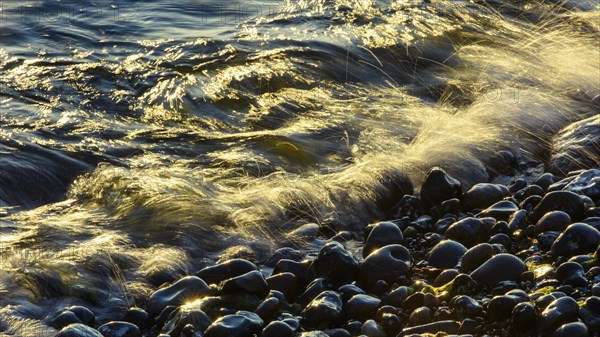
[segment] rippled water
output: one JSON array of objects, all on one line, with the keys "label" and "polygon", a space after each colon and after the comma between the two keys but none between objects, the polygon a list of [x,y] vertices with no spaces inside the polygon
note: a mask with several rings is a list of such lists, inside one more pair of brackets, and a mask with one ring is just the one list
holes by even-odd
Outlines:
[{"label": "rippled water", "polygon": [[[378,1],[342,0],[205,2],[156,0],[119,2],[101,1],[28,1],[2,2],[0,40],[1,95],[0,120],[0,254],[0,331],[7,335],[32,336],[53,332],[42,324],[48,313],[76,302],[94,306],[102,319],[142,299],[158,284],[199,268],[212,253],[241,244],[260,257],[301,223],[316,222],[334,230],[359,228],[372,221],[389,217],[395,203],[409,190],[405,176],[417,187],[430,166],[442,165],[467,186],[493,178],[495,171],[490,159],[497,150],[510,150],[522,161],[549,161],[556,133],[571,123],[598,115],[600,87],[599,4],[595,1],[431,1]],[[590,159],[598,158],[597,149],[589,149]]]}]

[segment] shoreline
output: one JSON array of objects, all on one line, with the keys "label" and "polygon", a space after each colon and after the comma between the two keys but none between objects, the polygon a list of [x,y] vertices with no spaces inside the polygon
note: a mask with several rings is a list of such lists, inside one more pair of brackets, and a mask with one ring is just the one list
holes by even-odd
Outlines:
[{"label": "shoreline", "polygon": [[[365,226],[364,234],[347,232],[329,232],[314,224],[307,224],[293,232],[300,242],[305,242],[304,250],[297,250],[293,240],[282,245],[265,261],[258,263],[230,255],[228,261],[221,261],[161,287],[149,297],[146,305],[132,308],[110,322],[98,325],[84,307],[70,307],[50,317],[49,325],[61,330],[56,337],[86,336],[123,337],[131,336],[278,337],[407,336],[428,334],[512,336],[590,336],[600,332],[600,170],[579,170],[560,179],[549,172],[529,181],[516,177],[510,185],[479,183],[463,193],[459,182],[439,167],[429,172],[418,195],[405,195],[397,206],[398,212],[394,218]],[[307,248],[310,244],[320,248],[318,254],[310,256]]]}]

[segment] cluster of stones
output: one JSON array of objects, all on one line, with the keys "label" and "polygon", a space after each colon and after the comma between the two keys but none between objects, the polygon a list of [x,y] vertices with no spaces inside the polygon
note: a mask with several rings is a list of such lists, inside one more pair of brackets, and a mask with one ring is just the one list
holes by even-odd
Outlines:
[{"label": "cluster of stones", "polygon": [[460,183],[441,169],[434,167],[423,184],[419,196],[405,195],[400,202],[396,219],[370,224],[356,240],[353,233],[341,232],[328,238],[320,237],[316,229],[313,242],[321,242],[317,256],[309,256],[290,247],[281,247],[266,263],[257,265],[245,259],[233,259],[208,267],[158,290],[149,297],[144,309],[132,308],[122,317],[95,328],[94,314],[83,307],[69,307],[54,317],[49,324],[61,330],[56,337],[138,337],[142,336],[179,337],[341,337],[358,336],[377,337],[434,334],[462,335],[583,337],[600,334],[600,170],[576,171],[561,180],[546,172],[531,184],[519,178],[508,186],[487,183],[477,184],[463,194]]}]

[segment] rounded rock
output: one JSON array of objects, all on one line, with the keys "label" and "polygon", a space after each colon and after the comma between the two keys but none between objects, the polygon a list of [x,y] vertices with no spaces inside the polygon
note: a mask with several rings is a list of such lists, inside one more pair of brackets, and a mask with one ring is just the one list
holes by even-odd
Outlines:
[{"label": "rounded rock", "polygon": [[339,324],[343,319],[342,304],[342,300],[339,294],[333,291],[324,291],[312,300],[304,309],[301,314],[303,325],[310,328],[319,328],[326,326]]},{"label": "rounded rock", "polygon": [[592,296],[587,298],[580,309],[579,316],[584,323],[589,327],[590,331],[596,333],[600,332],[600,297]]},{"label": "rounded rock", "polygon": [[380,280],[392,283],[400,279],[405,276],[409,275],[412,265],[412,257],[408,249],[401,245],[394,244],[383,247],[370,254],[364,261],[361,267],[361,275],[364,281],[369,284],[373,284]]},{"label": "rounded rock", "polygon": [[267,296],[269,292],[269,287],[263,275],[260,271],[255,270],[247,273],[221,282],[219,289],[221,293],[240,293],[253,294],[263,298]]},{"label": "rounded rock", "polygon": [[103,337],[101,333],[96,330],[92,328],[80,323],[76,323],[68,326],[59,331],[54,337]]},{"label": "rounded rock", "polygon": [[227,315],[215,321],[207,328],[204,334],[204,337],[242,337],[251,336],[260,330],[260,326],[258,326],[249,318],[243,315],[237,314]]},{"label": "rounded rock", "polygon": [[455,267],[463,255],[467,250],[465,246],[460,243],[456,241],[450,240],[443,240],[431,249],[427,257],[427,261],[431,266],[442,269],[446,269]]},{"label": "rounded rock", "polygon": [[554,256],[563,256],[570,257],[572,256],[593,253],[597,248],[600,243],[600,231],[589,225],[584,223],[576,223],[567,227],[567,229],[552,243],[551,251]]},{"label": "rounded rock", "polygon": [[536,233],[539,233],[549,231],[562,231],[566,229],[571,222],[570,215],[562,211],[552,211],[545,214],[535,225]]},{"label": "rounded rock", "polygon": [[404,240],[402,232],[396,224],[392,222],[387,221],[385,222],[380,222],[373,225],[365,241],[365,244],[363,248],[363,256],[367,256],[375,250],[390,244],[401,244]]},{"label": "rounded rock", "polygon": [[491,244],[487,243],[481,243],[471,248],[463,255],[460,270],[466,273],[470,272],[476,269],[496,254],[499,252]]},{"label": "rounded rock", "polygon": [[251,262],[244,259],[232,259],[215,265],[207,267],[199,271],[196,275],[209,284],[217,284],[223,281],[234,277],[239,276],[258,269],[256,265]]},{"label": "rounded rock", "polygon": [[557,329],[552,335],[552,337],[589,337],[588,329],[584,323],[578,322],[573,322],[571,323],[564,324]]},{"label": "rounded rock", "polygon": [[573,298],[565,296],[557,299],[551,303],[542,313],[540,317],[540,327],[542,331],[550,331],[557,328],[563,324],[574,321],[578,318],[579,307],[577,303]]},{"label": "rounded rock", "polygon": [[420,194],[421,199],[425,206],[429,208],[433,206],[437,205],[446,200],[461,196],[462,192],[461,183],[447,174],[444,170],[438,167],[434,167],[429,172],[421,188]]},{"label": "rounded rock", "polygon": [[369,295],[363,294],[359,294],[354,296],[346,303],[345,308],[346,316],[348,319],[352,319],[360,321],[365,321],[369,319],[374,317],[381,303],[381,300],[375,297]]},{"label": "rounded rock", "polygon": [[562,211],[568,214],[573,221],[578,221],[583,220],[585,213],[585,208],[582,200],[576,193],[565,191],[554,191],[545,195],[541,201],[529,215],[529,221],[532,223],[537,223],[546,213],[553,211]]},{"label": "rounded rock", "polygon": [[447,229],[445,233],[445,237],[458,242],[469,248],[474,246],[482,240],[485,234],[485,230],[483,222],[480,219],[469,217],[460,220],[454,223]]},{"label": "rounded rock", "polygon": [[195,276],[189,276],[179,280],[170,286],[158,290],[151,295],[147,304],[147,309],[148,313],[154,316],[158,314],[166,307],[170,305],[178,306],[183,304],[187,301],[207,295],[209,292],[209,287],[203,280]]},{"label": "rounded rock", "polygon": [[128,322],[120,321],[114,321],[101,325],[97,330],[105,337],[141,337],[141,331],[138,326]]},{"label": "rounded rock", "polygon": [[483,284],[491,287],[502,281],[518,281],[521,274],[527,270],[526,265],[516,256],[504,253],[493,256],[470,274],[473,279],[480,284]]},{"label": "rounded rock", "polygon": [[510,192],[506,186],[498,184],[483,183],[479,183],[470,188],[466,193],[463,200],[463,210],[468,211],[475,209],[484,209],[490,206],[506,197],[510,196]]},{"label": "rounded rock", "polygon": [[287,324],[283,322],[279,321],[274,321],[267,325],[264,329],[260,335],[260,337],[294,337],[295,335],[294,329]]},{"label": "rounded rock", "polygon": [[354,281],[359,269],[359,263],[346,249],[343,245],[337,242],[329,242],[322,247],[317,257],[311,264],[310,269],[317,277],[323,277],[332,282],[340,285]]}]

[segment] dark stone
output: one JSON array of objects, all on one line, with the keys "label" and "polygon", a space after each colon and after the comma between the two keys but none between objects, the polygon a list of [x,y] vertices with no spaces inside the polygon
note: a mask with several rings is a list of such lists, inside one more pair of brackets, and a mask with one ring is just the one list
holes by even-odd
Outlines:
[{"label": "dark stone", "polygon": [[560,235],[561,233],[562,232],[554,231],[550,231],[548,232],[544,232],[540,234],[537,236],[537,240],[541,248],[546,249],[550,249],[552,245]]},{"label": "dark stone", "polygon": [[430,265],[437,268],[444,269],[451,268],[455,267],[463,255],[467,250],[461,243],[451,240],[442,241],[432,248],[432,250],[428,253],[427,260]]},{"label": "dark stone", "polygon": [[270,289],[279,291],[283,293],[286,299],[292,301],[296,298],[298,290],[298,282],[297,278],[294,274],[287,272],[269,276],[266,281]]},{"label": "dark stone", "polygon": [[207,284],[217,284],[225,280],[248,273],[252,271],[258,270],[255,264],[244,259],[233,259],[222,263],[207,267],[199,271],[196,275],[204,280]]},{"label": "dark stone", "polygon": [[138,326],[128,322],[118,321],[114,321],[101,325],[97,330],[105,337],[141,337],[141,331]]},{"label": "dark stone", "polygon": [[361,267],[361,275],[363,280],[368,284],[373,284],[380,280],[392,283],[400,279],[405,276],[409,275],[412,265],[412,257],[409,251],[404,246],[395,244],[386,246],[379,249],[367,256]]},{"label": "dark stone", "polygon": [[80,323],[76,323],[68,326],[59,331],[54,337],[103,337],[101,333],[96,330],[92,328]]},{"label": "dark stone", "polygon": [[304,306],[311,302],[314,298],[325,290],[330,289],[330,285],[325,282],[327,281],[323,278],[317,278],[310,283],[304,292],[300,297],[300,301]]},{"label": "dark stone", "polygon": [[488,241],[488,243],[493,244],[499,244],[503,246],[504,247],[510,247],[512,243],[511,239],[508,235],[501,233],[500,234],[496,234],[491,237]]},{"label": "dark stone", "polygon": [[324,332],[327,336],[332,337],[352,337],[352,336],[348,331],[344,329],[336,328],[337,329],[332,329],[324,330]]},{"label": "dark stone", "polygon": [[361,328],[361,333],[366,336],[373,337],[386,337],[386,335],[381,326],[375,321],[371,319],[364,322]]},{"label": "dark stone", "polygon": [[503,185],[486,183],[479,183],[470,188],[466,193],[463,199],[463,210],[468,211],[475,209],[484,209],[490,206],[508,196],[510,196],[510,193],[507,187]]},{"label": "dark stone", "polygon": [[346,250],[344,246],[337,242],[329,242],[323,246],[315,260],[311,263],[310,270],[318,277],[323,277],[332,282],[340,285],[354,281],[359,269],[359,262]]},{"label": "dark stone", "polygon": [[347,284],[343,286],[341,286],[338,290],[338,292],[341,296],[344,303],[345,303],[353,297],[353,296],[361,294],[365,294],[365,291],[357,286],[353,284]]},{"label": "dark stone", "polygon": [[134,307],[128,309],[123,318],[123,321],[132,323],[141,328],[145,327],[149,317],[148,313],[144,310],[140,308]]},{"label": "dark stone", "polygon": [[518,332],[522,332],[532,330],[536,328],[538,316],[536,308],[528,302],[520,302],[514,306],[511,316],[512,326],[513,331]]},{"label": "dark stone", "polygon": [[542,331],[550,331],[559,327],[563,324],[574,321],[578,318],[579,307],[577,303],[573,298],[565,296],[557,299],[550,304],[542,313],[540,317],[540,327]]},{"label": "dark stone", "polygon": [[572,323],[568,323],[561,326],[552,334],[552,337],[588,337],[588,329],[584,323],[578,322],[574,322]]},{"label": "dark stone", "polygon": [[270,297],[265,300],[256,308],[255,313],[260,316],[263,320],[268,321],[274,316],[281,306],[281,301],[275,297]]},{"label": "dark stone", "polygon": [[566,229],[572,222],[570,216],[566,213],[562,211],[553,211],[545,214],[535,225],[536,233],[539,233],[549,231],[562,231]]},{"label": "dark stone", "polygon": [[513,293],[509,292],[508,294],[493,297],[491,301],[488,304],[487,311],[488,319],[492,321],[503,321],[509,318],[517,304],[528,301],[527,294],[522,295],[520,292]]},{"label": "dark stone", "polygon": [[259,332],[261,327],[244,315],[236,314],[227,315],[213,322],[206,330],[203,337],[247,337]]},{"label": "dark stone", "polygon": [[483,308],[477,301],[470,297],[465,295],[458,295],[453,298],[450,305],[454,310],[454,312],[458,319],[473,318],[481,317],[483,312]]},{"label": "dark stone", "polygon": [[588,326],[591,332],[596,333],[600,332],[600,297],[596,296],[591,296],[586,299],[579,311],[579,316],[584,323]]},{"label": "dark stone", "polygon": [[567,228],[554,242],[551,248],[551,251],[554,256],[564,256],[568,257],[591,253],[595,251],[600,243],[600,231],[584,223],[576,223],[567,227]]},{"label": "dark stone", "polygon": [[359,294],[354,296],[346,303],[345,307],[346,317],[349,319],[354,319],[360,321],[365,321],[369,319],[374,317],[381,303],[381,300],[375,297],[369,295],[363,294]]},{"label": "dark stone", "polygon": [[225,280],[221,283],[219,288],[221,293],[236,293],[240,292],[249,294],[253,294],[263,298],[267,296],[269,292],[269,287],[263,275],[260,271],[255,270],[239,276]]},{"label": "dark stone", "polygon": [[520,259],[513,255],[504,253],[493,256],[470,274],[473,279],[480,284],[486,285],[491,287],[500,282],[509,280],[518,282],[520,274],[527,270],[527,268],[524,263]]},{"label": "dark stone", "polygon": [[565,191],[554,191],[545,195],[542,200],[529,215],[529,219],[530,223],[537,223],[546,213],[553,211],[562,211],[568,214],[572,221],[579,221],[584,219],[585,215],[585,208],[582,200],[576,193]]},{"label": "dark stone", "polygon": [[574,287],[583,287],[587,286],[587,280],[585,276],[585,272],[583,267],[579,263],[575,262],[565,262],[558,267],[556,271],[556,279],[564,285],[570,285]]},{"label": "dark stone", "polygon": [[456,222],[456,218],[452,217],[446,217],[448,218],[443,218],[437,221],[434,225],[434,229],[435,233],[436,233],[444,235],[449,227],[455,222]]},{"label": "dark stone", "polygon": [[464,294],[469,295],[475,294],[479,289],[479,285],[470,275],[466,274],[458,274],[450,283],[450,294],[453,296],[460,294]]},{"label": "dark stone", "polygon": [[260,335],[260,337],[295,337],[295,333],[294,329],[287,324],[283,322],[279,321],[275,321],[268,324],[264,329]]},{"label": "dark stone", "polygon": [[60,329],[66,326],[77,323],[82,323],[82,321],[78,318],[76,314],[71,311],[67,310],[64,310],[57,315],[49,322],[49,326],[50,326],[56,329]]},{"label": "dark stone", "polygon": [[198,331],[203,331],[213,322],[200,308],[190,308],[182,306],[172,311],[162,329],[163,333],[173,336],[178,336],[188,327]]},{"label": "dark stone", "polygon": [[461,184],[459,181],[451,177],[442,169],[438,167],[434,167],[429,172],[421,188],[420,195],[422,201],[425,207],[429,208],[449,199],[460,197],[462,193]]},{"label": "dark stone", "polygon": [[508,220],[513,213],[519,210],[518,206],[512,202],[508,200],[503,200],[498,202],[487,208],[478,214],[477,217],[481,218],[484,217],[492,217],[499,221],[504,221]]},{"label": "dark stone", "polygon": [[183,304],[188,301],[205,296],[209,293],[209,286],[201,279],[194,276],[189,276],[183,278],[169,286],[156,291],[150,297],[147,304],[147,310],[150,315],[154,316],[161,312],[166,306],[173,305],[178,306]]},{"label": "dark stone", "polygon": [[409,317],[409,324],[412,325],[420,325],[425,324],[430,322],[432,318],[432,311],[430,308],[426,306],[422,306],[417,308],[412,311]]},{"label": "dark stone", "polygon": [[480,242],[484,238],[485,234],[485,229],[483,223],[480,219],[469,217],[470,218],[465,218],[454,223],[446,230],[445,235],[446,238],[459,242],[467,247],[471,247]]},{"label": "dark stone", "polygon": [[515,193],[520,190],[526,187],[527,186],[527,182],[523,179],[521,178],[517,178],[519,179],[515,179],[508,187],[510,193]]},{"label": "dark stone", "polygon": [[401,307],[405,299],[409,296],[410,292],[410,290],[405,286],[400,286],[389,293],[386,300],[386,303],[395,307]]},{"label": "dark stone", "polygon": [[320,328],[334,326],[340,323],[343,321],[342,300],[338,293],[331,291],[324,291],[312,300],[304,309],[301,314],[303,325],[309,328]]},{"label": "dark stone", "polygon": [[544,191],[548,190],[548,188],[558,180],[552,173],[548,172],[546,172],[536,179],[533,183],[534,184],[541,187]]},{"label": "dark stone", "polygon": [[[309,268],[312,261],[306,260],[299,262],[291,260],[285,259],[281,259],[283,260],[278,261],[273,271],[273,274],[277,274],[285,272],[289,272],[295,275],[301,281],[305,282],[309,281]],[[313,279],[310,277],[310,281]]]},{"label": "dark stone", "polygon": [[443,271],[435,278],[435,279],[432,285],[435,287],[439,287],[444,285],[452,281],[459,273],[459,271],[455,269],[447,269]]},{"label": "dark stone", "polygon": [[275,267],[280,260],[285,259],[296,261],[298,262],[302,260],[306,254],[298,250],[296,250],[290,247],[283,247],[278,249],[266,260],[264,264],[269,267]]},{"label": "dark stone", "polygon": [[377,223],[370,226],[371,228],[369,233],[365,241],[365,244],[363,248],[363,256],[366,257],[375,250],[387,245],[392,244],[400,244],[405,240],[400,229],[395,223],[386,221]]},{"label": "dark stone", "polygon": [[513,196],[517,201],[522,202],[534,196],[540,197],[540,198],[545,194],[545,190],[541,187],[537,185],[533,184],[532,184],[516,192]]},{"label": "dark stone", "polygon": [[415,334],[427,334],[425,333],[435,334],[441,332],[448,334],[457,334],[460,327],[460,323],[456,321],[450,320],[444,321],[439,321],[417,326],[411,327],[406,328],[402,330],[398,337],[405,336],[409,336]]},{"label": "dark stone", "polygon": [[539,205],[543,198],[537,195],[533,195],[528,197],[519,204],[519,208],[528,212],[528,213],[531,212]]}]

